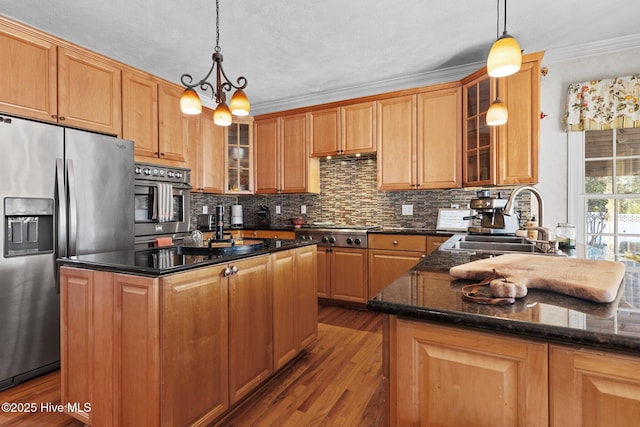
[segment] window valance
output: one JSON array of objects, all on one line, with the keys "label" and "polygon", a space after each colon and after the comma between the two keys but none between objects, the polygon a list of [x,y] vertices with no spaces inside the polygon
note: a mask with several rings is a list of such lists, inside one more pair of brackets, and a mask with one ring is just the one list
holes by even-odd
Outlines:
[{"label": "window valance", "polygon": [[640,73],[635,75],[570,84],[567,93],[567,109],[565,120],[568,131],[599,130],[618,128],[640,128],[640,106],[638,102],[640,98]]}]

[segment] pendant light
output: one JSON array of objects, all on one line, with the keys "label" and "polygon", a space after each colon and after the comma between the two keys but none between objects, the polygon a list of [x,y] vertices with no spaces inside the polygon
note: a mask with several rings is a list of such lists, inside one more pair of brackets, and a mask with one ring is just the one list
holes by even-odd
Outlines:
[{"label": "pendant light", "polygon": [[486,114],[486,122],[488,126],[498,126],[506,124],[508,119],[508,111],[506,105],[497,97],[492,103]]},{"label": "pendant light", "polygon": [[[508,34],[506,28],[507,16],[507,0],[504,0],[504,22],[503,33],[492,46],[487,61],[487,70],[490,77],[505,77],[514,74],[519,71],[522,63],[522,53],[519,45],[515,38]],[[499,32],[499,0],[497,0],[497,36]]]},{"label": "pendant light", "polygon": [[[232,122],[232,115],[243,116],[247,116],[250,111],[250,103],[244,91],[247,85],[247,79],[241,76],[237,80],[237,85],[233,84],[226,75],[222,67],[222,62],[223,58],[219,44],[219,0],[216,0],[216,44],[212,58],[213,62],[210,69],[203,79],[195,83],[192,83],[194,79],[191,75],[186,73],[181,76],[181,82],[186,88],[180,100],[181,111],[185,114],[200,114],[202,109],[202,105],[199,97],[194,88],[198,87],[203,91],[211,90],[215,99],[217,106],[213,115],[214,124],[221,126],[229,126]],[[233,87],[236,91],[231,98],[229,106],[226,103],[226,92],[230,92]],[[215,86],[207,80],[213,73],[215,68],[216,82]]]}]

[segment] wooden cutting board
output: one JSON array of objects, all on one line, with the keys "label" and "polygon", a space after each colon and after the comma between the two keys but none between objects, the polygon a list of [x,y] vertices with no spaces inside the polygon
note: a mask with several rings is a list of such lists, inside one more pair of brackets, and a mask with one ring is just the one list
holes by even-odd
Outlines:
[{"label": "wooden cutting board", "polygon": [[511,282],[520,283],[530,289],[544,289],[592,301],[604,303],[612,302],[615,298],[625,273],[625,265],[619,262],[600,260],[591,260],[527,254],[507,254],[475,261],[450,268],[450,275],[456,278],[481,281],[495,271],[504,276]]}]

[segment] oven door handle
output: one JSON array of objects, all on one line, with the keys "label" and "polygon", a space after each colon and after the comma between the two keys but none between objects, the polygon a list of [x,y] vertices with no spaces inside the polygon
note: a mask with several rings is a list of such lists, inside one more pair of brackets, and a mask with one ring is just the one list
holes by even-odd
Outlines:
[{"label": "oven door handle", "polygon": [[181,182],[156,181],[137,179],[135,181],[135,186],[141,186],[156,187],[156,183],[167,183],[171,184],[174,189],[183,190],[191,190],[193,187],[189,183]]}]

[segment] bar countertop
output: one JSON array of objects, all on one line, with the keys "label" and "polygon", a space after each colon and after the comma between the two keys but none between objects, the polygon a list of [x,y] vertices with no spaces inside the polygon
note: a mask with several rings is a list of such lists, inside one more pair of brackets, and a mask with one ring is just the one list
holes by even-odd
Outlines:
[{"label": "bar countertop", "polygon": [[474,282],[467,280],[455,280],[449,274],[449,268],[479,259],[480,254],[436,250],[374,297],[367,304],[369,310],[398,316],[409,319],[447,324],[472,329],[490,331],[522,337],[570,345],[591,347],[603,350],[638,354],[640,350],[640,263],[622,258],[626,266],[626,272],[615,301],[606,304],[592,302],[544,290],[530,289],[526,297],[517,299],[514,305],[486,305],[462,300],[461,287]]},{"label": "bar countertop", "polygon": [[68,266],[134,274],[145,276],[161,276],[191,269],[203,267],[270,253],[315,244],[316,242],[297,240],[269,239],[258,239],[264,241],[264,246],[259,249],[241,253],[214,254],[208,255],[183,253],[180,246],[170,246],[138,250],[129,250],[81,255],[57,259],[58,264]]}]

